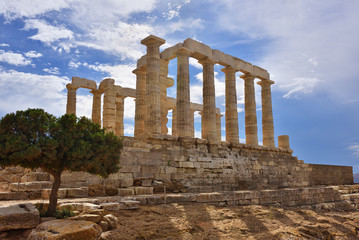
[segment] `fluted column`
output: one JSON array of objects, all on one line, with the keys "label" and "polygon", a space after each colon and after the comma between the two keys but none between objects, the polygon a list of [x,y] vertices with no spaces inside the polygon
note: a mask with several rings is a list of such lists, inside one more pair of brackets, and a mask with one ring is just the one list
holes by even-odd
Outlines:
[{"label": "fluted column", "polygon": [[136,91],[135,112],[135,118],[134,137],[138,137],[144,134],[145,133],[145,129],[146,107],[146,71],[143,69],[136,69],[132,72],[137,75],[136,76]]},{"label": "fluted column", "polygon": [[165,40],[162,39],[152,35],[142,40],[140,44],[146,45],[147,49],[146,60],[146,114],[146,132],[152,134],[161,134],[161,104],[160,81],[160,53],[159,49],[160,45],[164,44]]},{"label": "fluted column", "polygon": [[76,116],[76,92],[78,88],[71,84],[67,84],[66,87],[68,91],[67,96],[66,114],[75,114]]},{"label": "fluted column", "polygon": [[254,81],[255,77],[249,74],[245,74],[240,77],[244,80],[245,103],[245,128],[246,140],[246,144],[254,145],[258,145],[257,121],[256,111],[255,90],[254,85]]},{"label": "fluted column", "polygon": [[101,96],[103,92],[102,91],[97,89],[94,89],[89,92],[93,94],[92,117],[92,122],[101,125]]},{"label": "fluted column", "polygon": [[172,112],[172,134],[173,136],[177,136],[177,123],[176,125],[177,119],[177,112],[176,107],[173,107]]},{"label": "fluted column", "polygon": [[217,141],[220,142],[222,141],[221,136],[221,117],[224,115],[220,114],[216,114],[216,127]]},{"label": "fluted column", "polygon": [[214,66],[215,62],[208,58],[206,58],[198,62],[203,65],[203,105],[202,126],[202,130],[203,136],[201,137],[207,140],[217,142],[216,119],[216,112],[215,95],[214,72]]},{"label": "fluted column", "polygon": [[177,132],[178,136],[183,137],[190,137],[191,135],[190,130],[191,132],[190,117],[190,89],[189,66],[189,61],[190,51],[182,47],[177,53],[177,101],[176,105],[177,109]]},{"label": "fluted column", "polygon": [[194,120],[194,114],[196,110],[190,110],[190,137],[194,138],[195,136]]},{"label": "fluted column", "polygon": [[124,101],[125,97],[117,97],[116,100],[116,128],[115,135],[120,136],[124,136]]},{"label": "fluted column", "polygon": [[238,143],[239,141],[238,115],[237,104],[236,81],[235,76],[236,70],[231,67],[227,67],[222,69],[222,70],[225,74],[225,115],[226,137],[226,141],[232,143]]},{"label": "fluted column", "polygon": [[103,126],[106,130],[106,132],[115,132],[116,127],[115,112],[116,114],[115,107],[116,93],[114,83],[114,79],[106,79],[102,81],[102,82],[104,93],[103,114]]},{"label": "fluted column", "polygon": [[274,147],[275,147],[274,133],[273,116],[272,109],[271,88],[271,84],[274,84],[274,81],[268,80],[263,80],[257,83],[261,86],[262,111],[262,122],[263,142],[263,146]]}]

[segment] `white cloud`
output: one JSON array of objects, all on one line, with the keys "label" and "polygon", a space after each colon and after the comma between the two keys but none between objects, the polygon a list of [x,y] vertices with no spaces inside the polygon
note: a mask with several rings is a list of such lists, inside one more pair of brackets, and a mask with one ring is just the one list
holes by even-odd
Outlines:
[{"label": "white cloud", "polygon": [[87,33],[82,36],[80,40],[75,43],[79,46],[84,46],[104,51],[108,53],[114,54],[121,57],[122,60],[129,59],[136,60],[144,54],[145,47],[139,43],[140,41],[147,36],[151,34],[154,30],[150,25],[144,24],[130,24],[120,21],[115,24],[106,24],[100,27],[96,25],[92,26],[88,26]]},{"label": "white cloud", "polygon": [[0,43],[0,47],[9,47],[11,45],[4,43]]},{"label": "white cloud", "polygon": [[32,1],[24,0],[5,0],[0,2],[0,14],[4,15],[5,19],[9,20],[13,20],[17,18],[26,17],[34,17],[38,15],[43,14],[50,11],[59,11],[60,9],[68,7],[70,0],[49,0],[45,1],[41,0],[30,0]]},{"label": "white cloud", "polygon": [[78,68],[81,64],[81,62],[78,62],[70,61],[68,64],[69,67],[74,69]]},{"label": "white cloud", "polygon": [[353,153],[353,154],[358,157],[359,157],[359,144],[354,144],[348,147],[348,149],[354,152]]},{"label": "white cloud", "polygon": [[83,66],[96,71],[108,73],[109,74],[107,77],[115,79],[115,83],[116,85],[120,85],[122,87],[126,87],[135,88],[136,86],[136,76],[132,72],[136,67],[137,66],[131,64],[129,65],[110,65],[104,64],[94,65],[90,65],[86,63],[83,63]]},{"label": "white cloud", "polygon": [[63,26],[53,26],[47,23],[46,21],[37,19],[26,19],[25,22],[24,30],[37,29],[37,34],[33,36],[29,37],[29,38],[34,40],[38,40],[45,43],[46,44],[50,44],[60,39],[72,39],[74,34],[73,32],[67,29]]},{"label": "white cloud", "polygon": [[25,52],[25,56],[31,58],[38,58],[44,56],[42,54],[35,51],[30,51],[26,53]]},{"label": "white cloud", "polygon": [[24,66],[29,65],[31,64],[31,60],[26,59],[23,55],[18,53],[14,53],[11,51],[6,52],[2,50],[0,50],[0,60],[1,62],[5,62],[12,65],[20,66]]},{"label": "white cloud", "polygon": [[198,64],[198,60],[194,58],[189,58],[189,64],[194,67],[198,69],[203,69],[203,67],[199,62]]},{"label": "white cloud", "polygon": [[[356,81],[358,73],[357,67],[359,48],[359,32],[352,30],[357,28],[359,3],[355,1],[341,2],[329,0],[324,4],[320,1],[300,1],[292,2],[280,0],[276,1],[266,0],[241,1],[225,0],[218,3],[216,7],[222,9],[218,12],[218,23],[222,28],[230,31],[243,39],[251,39],[254,44],[260,39],[263,44],[259,47],[262,54],[256,64],[267,69],[278,86],[273,86],[275,90],[284,92],[284,96],[291,97],[299,97],[303,94],[308,94],[308,89],[301,87],[303,83],[299,83],[298,79],[304,79],[306,84],[310,81],[311,92],[324,90],[338,99],[359,101],[358,92],[358,85]],[[319,81],[326,81],[324,84],[318,85]],[[291,84],[294,80],[299,85]],[[288,88],[289,84],[293,88]],[[340,78],[340,84],[337,83]]]},{"label": "white cloud", "polygon": [[51,67],[53,68],[47,68],[43,69],[43,71],[51,74],[58,75],[60,74],[59,68],[55,67]]},{"label": "white cloud", "polygon": [[68,78],[51,75],[41,75],[15,71],[14,69],[9,71],[4,71],[0,72],[0,95],[2,96],[0,100],[0,113],[1,115],[21,109],[34,108],[43,108],[47,111],[58,116],[64,114],[66,109],[66,84],[70,82]]},{"label": "white cloud", "polygon": [[315,87],[322,81],[316,78],[296,78],[291,81],[293,82],[284,83],[281,85],[279,85],[279,89],[280,88],[287,91],[287,93],[282,97],[287,98],[298,98],[300,94],[305,94],[312,93],[315,88]]},{"label": "white cloud", "polygon": [[170,20],[175,17],[179,16],[180,11],[183,6],[191,2],[189,1],[191,0],[186,0],[182,3],[173,3],[169,2],[168,4],[168,8],[167,12],[163,12],[163,16],[169,20]]}]

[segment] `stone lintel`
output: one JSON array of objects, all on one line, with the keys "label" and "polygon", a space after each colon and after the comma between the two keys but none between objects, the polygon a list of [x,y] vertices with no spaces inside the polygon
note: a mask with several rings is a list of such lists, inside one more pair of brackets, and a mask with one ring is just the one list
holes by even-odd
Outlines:
[{"label": "stone lintel", "polygon": [[148,46],[148,45],[155,44],[158,46],[159,46],[165,43],[166,41],[163,39],[153,35],[149,35],[149,36],[142,40],[141,39],[141,44]]},{"label": "stone lintel", "polygon": [[75,86],[89,89],[93,90],[91,89],[97,89],[97,85],[95,81],[93,80],[86,79],[84,78],[76,77],[72,77],[72,84]]},{"label": "stone lintel", "polygon": [[269,72],[268,74],[267,70],[264,69],[255,65],[253,65],[253,70],[252,74],[255,76],[260,79],[270,79]]},{"label": "stone lintel", "polygon": [[182,47],[178,49],[176,53],[177,56],[188,56],[188,58],[191,54],[191,52],[188,48]]},{"label": "stone lintel", "polygon": [[173,59],[176,58],[177,55],[176,54],[177,50],[183,47],[182,44],[183,43],[179,43],[162,51],[160,54],[161,59],[163,59],[168,60],[168,61]]}]

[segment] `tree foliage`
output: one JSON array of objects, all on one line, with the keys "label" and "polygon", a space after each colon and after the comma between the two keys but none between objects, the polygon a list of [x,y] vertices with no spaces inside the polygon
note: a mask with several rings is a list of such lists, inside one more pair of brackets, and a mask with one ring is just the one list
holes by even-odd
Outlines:
[{"label": "tree foliage", "polygon": [[[92,123],[90,120],[84,117],[78,118],[74,115],[70,115],[66,114],[57,118],[41,109],[30,109],[8,114],[1,119],[0,124],[0,166],[8,166],[17,165],[31,169],[40,168],[45,171],[54,176],[54,183],[50,198],[50,204],[48,212],[51,216],[56,209],[57,199],[57,191],[61,182],[61,173],[66,170],[73,171],[82,171],[106,177],[110,174],[118,171],[118,166],[120,158],[120,151],[122,147],[122,143],[120,139],[111,133],[107,133],[97,124]],[[53,201],[55,201],[55,206],[53,206]]]}]

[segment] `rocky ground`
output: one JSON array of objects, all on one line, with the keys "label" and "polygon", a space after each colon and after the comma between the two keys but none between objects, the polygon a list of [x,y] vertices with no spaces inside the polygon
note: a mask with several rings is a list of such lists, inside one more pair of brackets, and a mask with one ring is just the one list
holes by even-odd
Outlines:
[{"label": "rocky ground", "polygon": [[203,204],[170,204],[165,207],[163,205],[157,206],[141,206],[136,210],[121,210],[114,213],[119,218],[119,226],[113,239],[227,239],[263,239],[267,240],[274,239],[347,239],[359,239],[359,211],[344,212],[339,210],[333,211],[317,212],[305,209],[285,209],[277,207],[254,206],[238,207],[221,207]]}]

